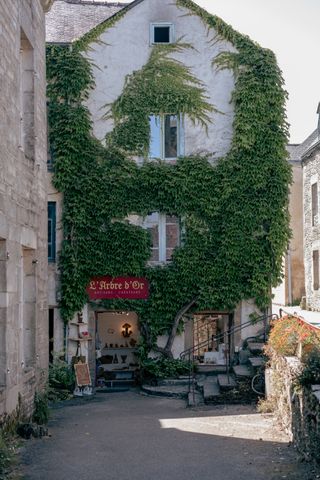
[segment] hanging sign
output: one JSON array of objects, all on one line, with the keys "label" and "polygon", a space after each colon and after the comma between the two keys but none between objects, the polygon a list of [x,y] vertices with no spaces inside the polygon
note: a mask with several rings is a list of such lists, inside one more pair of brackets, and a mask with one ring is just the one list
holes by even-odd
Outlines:
[{"label": "hanging sign", "polygon": [[138,277],[118,277],[104,276],[102,277],[96,277],[92,278],[86,290],[91,300],[104,299],[116,299],[120,298],[125,299],[147,299],[149,296],[149,284],[147,279]]}]

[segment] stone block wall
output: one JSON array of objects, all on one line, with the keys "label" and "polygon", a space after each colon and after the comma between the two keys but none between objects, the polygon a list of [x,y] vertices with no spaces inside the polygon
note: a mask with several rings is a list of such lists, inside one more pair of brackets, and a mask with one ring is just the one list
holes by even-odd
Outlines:
[{"label": "stone block wall", "polygon": [[305,275],[306,296],[307,308],[313,310],[320,310],[320,289],[314,289],[313,280],[313,251],[318,250],[320,251],[320,206],[318,205],[318,217],[312,226],[312,185],[317,182],[318,188],[318,202],[320,198],[320,153],[319,148],[312,153],[310,157],[306,158],[303,163],[303,182],[304,224],[304,253]]},{"label": "stone block wall", "polygon": [[0,41],[1,51],[0,74],[1,87],[0,110],[0,290],[0,418],[15,411],[21,398],[24,414],[29,415],[32,409],[34,392],[44,383],[43,371],[47,366],[48,359],[47,306],[47,193],[46,153],[45,37],[43,3],[39,0],[12,0],[0,2]]},{"label": "stone block wall", "polygon": [[277,422],[290,436],[300,455],[304,460],[312,461],[320,465],[320,385],[315,385],[310,388],[297,388],[296,378],[301,370],[302,365],[299,359],[295,357],[282,357],[274,355],[271,361],[271,367],[268,372],[270,380],[267,384],[269,387],[268,398],[272,401]]}]

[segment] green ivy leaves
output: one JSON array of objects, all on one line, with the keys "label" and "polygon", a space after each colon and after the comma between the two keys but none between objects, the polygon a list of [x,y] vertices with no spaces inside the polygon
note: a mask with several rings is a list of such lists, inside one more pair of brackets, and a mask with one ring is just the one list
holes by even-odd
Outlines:
[{"label": "green ivy leaves", "polygon": [[[177,4],[200,16],[207,25],[236,47],[238,53],[220,55],[219,67],[235,69],[236,86],[233,96],[235,111],[233,140],[229,153],[214,166],[205,157],[180,158],[174,166],[161,162],[146,162],[140,167],[130,158],[136,154],[147,156],[149,141],[149,114],[183,113],[205,127],[215,110],[207,101],[205,89],[186,66],[171,57],[191,45],[178,44],[154,48],[147,64],[128,78],[121,96],[110,107],[109,112],[116,126],[108,136],[106,149],[91,134],[91,117],[83,102],[94,85],[90,62],[80,53],[110,25],[108,21],[70,49],[59,46],[48,46],[48,83],[50,137],[55,159],[54,186],[64,194],[63,215],[64,239],[60,256],[61,284],[61,313],[66,321],[87,302],[85,288],[90,277],[96,275],[146,275],[152,288],[148,301],[105,301],[106,307],[137,311],[142,326],[155,341],[157,336],[170,330],[176,312],[193,298],[197,297],[197,309],[232,309],[243,299],[255,298],[260,307],[266,306],[270,298],[270,284],[275,285],[280,281],[282,257],[290,236],[288,212],[288,186],[291,180],[291,173],[286,158],[287,128],[284,108],[286,96],[281,75],[273,54],[236,32],[217,17],[210,15],[189,0],[177,0]],[[132,214],[144,216],[154,211],[172,214],[183,218],[185,229],[182,247],[176,249],[171,264],[154,268],[145,266],[150,255],[150,237],[147,232],[127,222],[127,217]]]}]

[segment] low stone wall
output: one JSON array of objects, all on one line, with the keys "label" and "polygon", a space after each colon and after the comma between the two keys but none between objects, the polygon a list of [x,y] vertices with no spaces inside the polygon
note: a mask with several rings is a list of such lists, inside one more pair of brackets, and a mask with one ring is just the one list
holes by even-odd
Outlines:
[{"label": "low stone wall", "polygon": [[303,366],[297,357],[282,357],[274,355],[271,361],[270,369],[267,372],[267,393],[268,399],[274,404],[274,412],[278,422],[282,427],[290,436],[300,455],[307,461],[313,461],[320,465],[320,385],[313,385],[310,389],[298,387],[296,380]]}]

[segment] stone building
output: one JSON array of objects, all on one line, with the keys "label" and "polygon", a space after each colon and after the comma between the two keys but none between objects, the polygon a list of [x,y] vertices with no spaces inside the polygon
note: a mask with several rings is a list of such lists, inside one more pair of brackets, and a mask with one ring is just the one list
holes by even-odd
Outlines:
[{"label": "stone building", "polygon": [[[306,298],[306,306],[308,310],[314,310],[319,311],[320,307],[319,259],[320,243],[319,191],[320,173],[320,136],[319,123],[318,127],[300,147],[303,170],[303,216],[304,238],[304,254],[305,276]],[[320,105],[316,113],[320,114]]]},{"label": "stone building", "polygon": [[306,148],[310,145],[315,134],[314,133],[301,144],[289,144],[287,148],[288,152],[288,160],[292,170],[292,183],[290,187],[289,207],[290,219],[290,226],[292,233],[288,248],[283,260],[283,280],[280,284],[272,290],[273,296],[273,310],[278,313],[279,307],[294,305],[299,305],[305,294],[304,254],[303,243],[303,175],[301,157]]},{"label": "stone building", "polygon": [[47,276],[47,184],[46,161],[47,154],[46,127],[45,60],[45,27],[44,14],[50,8],[51,0],[13,0],[0,2],[0,46],[1,50],[0,69],[1,96],[0,103],[1,118],[0,129],[0,335],[0,419],[13,413],[19,405],[23,408],[23,413],[27,415],[31,412],[35,390],[40,389],[45,377],[43,372],[48,364]]},{"label": "stone building", "polygon": [[[197,14],[190,15],[189,9],[181,2],[169,0],[137,0],[128,5],[103,1],[75,0],[57,0],[47,16],[47,42],[51,45],[70,47],[65,53],[75,51],[84,39],[87,43],[82,54],[94,65],[93,72],[95,86],[85,98],[84,102],[90,113],[93,135],[104,145],[115,126],[114,119],[104,116],[106,106],[114,103],[122,93],[129,76],[141,71],[148,62],[153,48],[159,44],[173,44],[179,40],[185,45],[177,52],[172,53],[173,57],[190,69],[191,74],[196,76],[208,102],[215,107],[208,113],[209,119],[206,127],[175,111],[159,115],[149,111],[149,134],[150,141],[147,159],[138,154],[131,157],[141,167],[147,162],[158,158],[165,164],[175,166],[180,157],[204,156],[212,166],[228,154],[233,141],[235,110],[232,98],[236,82],[236,76],[232,68],[212,68],[213,62],[221,53],[234,55],[237,51],[235,46],[212,28],[208,35],[208,27]],[[66,348],[69,361],[80,352],[87,357],[94,373],[97,350],[104,357],[109,369],[134,365],[135,345],[140,336],[138,315],[132,310],[107,308],[95,301],[86,304],[82,311],[64,326],[59,308],[61,301],[61,287],[57,260],[59,252],[72,237],[72,233],[66,236],[65,227],[62,222],[63,197],[55,182],[49,189],[49,221],[52,227],[49,234],[49,323],[54,339],[51,349],[57,352]],[[150,210],[143,215],[129,214],[119,226],[125,223],[150,231],[152,239],[152,245],[149,263],[157,267],[169,265],[173,251],[179,246],[184,233],[177,215]],[[216,322],[213,331],[207,329],[204,336],[212,336],[217,330],[222,334],[232,325],[241,325],[248,321],[250,314],[259,310],[250,298],[239,302],[235,311],[197,311],[198,321]],[[128,271],[123,271],[123,277],[100,280],[93,278],[88,287],[94,293],[104,289],[126,290],[131,296],[134,284],[144,292],[144,285],[137,279],[128,279]],[[172,349],[173,354],[176,358],[192,341],[192,332],[186,328],[183,334],[176,336]],[[234,336],[235,346],[240,346],[243,339],[257,332],[257,326],[252,326]],[[54,169],[56,152],[63,152],[63,148],[53,145],[52,154],[49,158],[49,170]],[[217,360],[225,361],[223,346],[216,353]],[[160,335],[157,344],[163,346],[168,338]],[[54,174],[49,171],[50,181]]]}]

